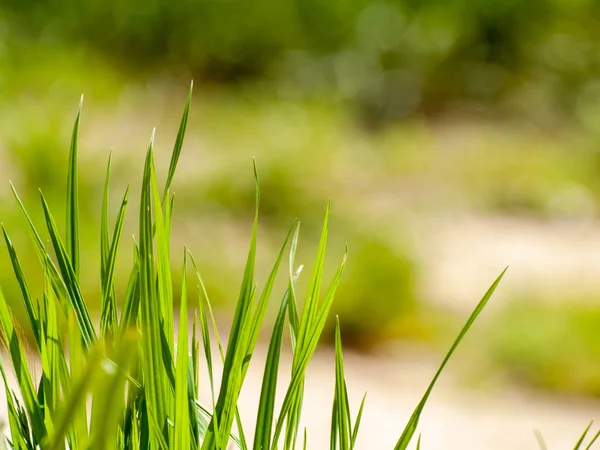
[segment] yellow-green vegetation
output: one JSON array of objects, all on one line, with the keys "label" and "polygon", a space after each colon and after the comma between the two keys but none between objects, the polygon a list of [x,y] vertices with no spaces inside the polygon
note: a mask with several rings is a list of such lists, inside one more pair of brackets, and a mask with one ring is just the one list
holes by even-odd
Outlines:
[{"label": "yellow-green vegetation", "polygon": [[508,303],[481,336],[480,343],[490,359],[490,368],[506,375],[514,382],[569,394],[600,397],[600,333],[597,325],[600,318],[600,311],[596,301],[578,299],[554,301],[536,301],[526,296]]},{"label": "yellow-green vegetation", "polygon": [[[129,185],[124,192],[114,219],[109,210],[111,160],[109,156],[101,199],[101,216],[99,221],[100,259],[100,310],[99,325],[92,316],[79,280],[88,263],[81,248],[80,204],[89,201],[79,189],[79,142],[81,103],[73,129],[68,159],[64,230],[60,228],[43,193],[39,193],[45,226],[40,227],[27,212],[32,209],[24,203],[13,185],[12,190],[44,277],[42,290],[32,289],[22,269],[20,251],[3,227],[3,234],[33,340],[33,352],[41,361],[41,375],[37,379],[24,340],[14,321],[9,302],[0,291],[0,336],[6,349],[0,360],[0,372],[6,392],[10,434],[2,444],[18,450],[50,449],[123,449],[224,450],[232,444],[241,449],[307,448],[307,430],[300,431],[306,369],[323,333],[346,262],[345,253],[331,277],[325,277],[325,258],[329,236],[330,206],[328,202],[313,265],[304,274],[296,261],[300,228],[299,221],[293,220],[264,284],[256,278],[258,229],[261,194],[255,165],[255,204],[249,248],[226,346],[219,338],[208,291],[192,253],[184,246],[180,248],[181,267],[179,323],[176,327],[172,266],[176,265],[171,238],[175,197],[170,190],[180,158],[188,119],[191,95],[190,91],[164,180],[159,183],[154,158],[154,131],[146,153],[138,207],[137,233],[133,245],[133,262],[125,269],[117,263],[126,215],[131,210]],[[345,381],[340,322],[335,320],[335,382],[332,400],[330,449],[350,450],[354,447],[365,403],[365,396],[356,414],[351,414],[350,397]],[[257,412],[256,426],[252,435],[245,434],[237,403],[273,293],[282,300],[275,303],[278,313],[271,332]],[[486,292],[462,328],[394,446],[394,450],[405,450],[415,435],[422,412],[436,382],[454,352],[487,303],[503,277],[504,271]],[[286,327],[293,356],[290,379],[280,408],[275,405],[280,359]],[[198,308],[189,331],[188,271],[193,273],[198,295]],[[215,390],[211,334],[216,339],[223,366],[219,388]],[[129,275],[125,294],[117,293],[115,275],[119,271]],[[198,398],[201,383],[211,389],[211,405],[203,405]],[[19,395],[14,394],[7,377],[9,361],[14,368]],[[281,292],[273,288],[281,270],[287,282]],[[199,377],[200,356],[205,358],[209,377]],[[298,277],[308,277],[305,290],[295,285]],[[40,230],[47,232],[49,240],[43,239]]]}]

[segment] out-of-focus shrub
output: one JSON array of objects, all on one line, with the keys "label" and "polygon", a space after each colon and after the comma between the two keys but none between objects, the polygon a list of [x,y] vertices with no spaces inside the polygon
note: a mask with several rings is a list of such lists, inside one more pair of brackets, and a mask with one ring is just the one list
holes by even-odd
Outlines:
[{"label": "out-of-focus shrub", "polygon": [[452,0],[345,0],[324,1],[310,0],[258,0],[253,2],[202,0],[139,0],[117,1],[90,0],[83,2],[68,0],[5,0],[0,10],[0,17],[4,16],[3,28],[14,41],[32,39],[42,42],[61,42],[68,46],[86,46],[100,51],[125,65],[159,69],[177,73],[190,70],[200,79],[226,82],[275,76],[284,92],[305,93],[333,90],[356,103],[364,123],[373,126],[417,113],[435,114],[447,110],[482,109],[531,114],[544,121],[563,116],[580,118],[589,127],[597,129],[599,123],[593,99],[597,97],[600,60],[595,44],[600,33],[597,21],[600,4],[591,1],[539,0],[524,1]]},{"label": "out-of-focus shrub", "polygon": [[367,349],[384,338],[412,338],[411,330],[405,329],[390,330],[390,327],[401,323],[403,318],[414,316],[417,309],[416,286],[416,262],[409,250],[370,230],[369,233],[360,232],[350,233],[348,239],[351,243],[349,260],[337,294],[339,299],[333,310],[345,322],[344,337],[348,343],[358,348]]},{"label": "out-of-focus shrub", "polygon": [[484,345],[490,358],[497,369],[502,369],[515,381],[532,386],[561,391],[572,394],[600,396],[600,333],[598,326],[600,319],[600,310],[594,302],[583,301],[552,303],[520,299],[509,304],[491,323],[485,334]]}]

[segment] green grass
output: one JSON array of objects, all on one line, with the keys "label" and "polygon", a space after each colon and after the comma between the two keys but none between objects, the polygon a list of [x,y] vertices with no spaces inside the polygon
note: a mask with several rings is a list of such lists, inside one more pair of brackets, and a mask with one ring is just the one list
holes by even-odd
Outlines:
[{"label": "green grass", "polygon": [[[309,432],[300,429],[306,369],[324,331],[346,262],[346,254],[327,281],[324,269],[331,214],[328,203],[313,266],[302,297],[296,283],[303,267],[297,263],[300,223],[293,221],[261,290],[257,287],[257,245],[260,193],[257,170],[255,165],[255,205],[249,249],[226,347],[219,338],[208,291],[192,253],[183,247],[180,263],[172,262],[171,233],[174,199],[169,189],[180,157],[191,98],[190,91],[164,184],[159,184],[154,161],[154,132],[146,153],[139,204],[138,231],[135,236],[133,262],[126,271],[130,280],[123,295],[117,293],[114,279],[124,217],[128,208],[129,187],[125,191],[111,235],[108,203],[110,163],[104,185],[100,227],[101,247],[100,258],[101,310],[99,326],[93,318],[79,281],[87,261],[81,255],[80,228],[80,204],[84,201],[78,193],[78,133],[81,108],[78,112],[70,146],[65,207],[65,230],[60,231],[44,194],[40,192],[45,228],[50,238],[46,243],[13,186],[14,195],[38,257],[44,280],[41,298],[35,297],[21,268],[21,259],[6,230],[4,235],[34,342],[33,352],[41,362],[40,376],[35,378],[21,330],[16,327],[8,300],[0,294],[0,329],[6,352],[0,360],[0,370],[6,388],[10,435],[6,440],[7,447],[18,449],[224,449],[231,443],[242,449],[308,448]],[[368,414],[365,396],[356,415],[351,414],[344,370],[340,321],[335,321],[335,384],[332,396],[331,449],[353,449],[363,413]],[[237,403],[268,307],[274,301],[279,314],[272,326],[257,413],[256,427],[251,434],[242,426]],[[466,322],[404,428],[394,449],[405,449],[414,438],[422,412],[436,382],[457,347],[484,308],[502,278],[504,271],[487,291]],[[280,407],[274,407],[284,332],[288,327],[293,358],[291,376]],[[189,271],[195,277],[199,296],[191,339],[187,329]],[[206,360],[211,398],[210,406],[198,401],[200,353]],[[179,331],[175,332],[173,267],[182,265]],[[223,363],[220,387],[215,389],[211,342],[211,328]],[[6,370],[11,362],[19,387],[14,393],[7,383]],[[281,270],[287,279],[283,291],[275,295],[275,280]]]}]

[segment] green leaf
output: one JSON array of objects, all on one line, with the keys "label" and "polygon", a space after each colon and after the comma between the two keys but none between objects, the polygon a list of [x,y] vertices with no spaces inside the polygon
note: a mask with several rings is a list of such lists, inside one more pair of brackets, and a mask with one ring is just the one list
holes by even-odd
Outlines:
[{"label": "green leaf", "polygon": [[600,436],[600,429],[594,436],[593,438],[586,447],[586,450],[587,450],[591,449],[592,445],[597,441]]},{"label": "green leaf", "polygon": [[[277,383],[282,342],[286,311],[287,311],[290,294],[289,287],[284,296],[273,328],[264,369],[255,430],[253,450],[271,449],[271,432],[273,424],[274,410]],[[294,284],[299,274],[298,272],[293,279]]]},{"label": "green leaf", "polygon": [[140,300],[140,321],[142,337],[142,371],[145,388],[148,416],[151,422],[156,420],[156,426],[150,428],[151,446],[157,446],[167,438],[167,410],[168,406],[167,393],[169,388],[168,381],[165,376],[162,358],[161,327],[161,306],[155,290],[155,281],[152,216],[151,211],[152,200],[151,183],[153,163],[153,133],[146,158],[142,187],[140,207],[139,232]]},{"label": "green leaf", "polygon": [[365,402],[366,398],[366,393],[365,393],[362,399],[357,416],[353,429],[352,433],[351,446],[352,450],[355,446],[356,440],[362,417]]},{"label": "green leaf", "polygon": [[66,250],[58,234],[56,226],[44,196],[41,193],[41,199],[47,226],[67,292],[72,307],[75,312],[85,346],[89,348],[97,339],[85,302],[81,293],[77,276],[70,261]]},{"label": "green leaf", "polygon": [[140,300],[140,272],[139,251],[139,247],[134,244],[133,265],[130,274],[122,310],[121,320],[119,325],[121,337],[129,330],[135,326],[138,317]]},{"label": "green leaf", "polygon": [[593,423],[593,419],[588,425],[580,437],[574,448],[574,450],[579,450],[583,444],[584,441]]},{"label": "green leaf", "polygon": [[[258,176],[255,165],[256,197],[255,216],[252,231],[252,236],[242,283],[234,315],[226,353],[220,390],[214,413],[202,446],[202,450],[220,449],[226,446],[235,415],[237,399],[240,391],[243,378],[242,369],[245,364],[250,337],[251,315],[252,304],[255,296],[254,281],[254,271],[256,255],[256,244],[260,191],[258,185]],[[219,423],[219,433],[215,433],[215,422]]]},{"label": "green leaf", "polygon": [[402,450],[406,449],[411,440],[418,425],[421,413],[426,403],[437,380],[456,349],[493,294],[500,282],[506,272],[506,267],[503,271],[490,287],[473,311],[446,355],[439,368],[433,378],[424,395],[411,416],[395,447],[395,450]]},{"label": "green leaf", "polygon": [[41,348],[41,341],[40,332],[41,326],[39,316],[34,306],[27,283],[14,247],[3,225],[2,226],[2,230],[16,278],[19,285],[26,312],[30,323],[33,334],[38,350]]},{"label": "green leaf", "polygon": [[34,446],[28,442],[29,438],[29,434],[22,427],[19,419],[19,415],[15,404],[17,401],[14,397],[8,386],[9,386],[5,370],[2,362],[2,358],[0,358],[0,372],[4,385],[7,404],[7,410],[13,447],[18,450],[26,450]]},{"label": "green leaf", "polygon": [[335,398],[337,422],[338,441],[342,450],[349,450],[351,446],[351,419],[349,415],[349,407],[347,401],[347,396],[345,384],[343,359],[340,328],[339,323],[339,318],[336,316],[335,349],[336,363]]},{"label": "green leaf", "polygon": [[10,353],[13,366],[16,376],[22,398],[31,424],[33,436],[37,442],[41,442],[46,435],[46,427],[44,421],[44,415],[38,400],[31,375],[27,365],[25,353],[17,335],[17,332],[14,326],[15,322],[11,314],[3,294],[0,289],[0,330],[5,343]]},{"label": "green leaf", "polygon": [[177,135],[172,154],[168,173],[163,193],[163,198],[162,203],[165,203],[166,198],[168,198],[168,192],[172,182],[180,156],[184,138],[187,125],[193,90],[193,82],[192,80],[190,87],[186,103]]},{"label": "green leaf", "polygon": [[184,260],[182,276],[180,312],[177,352],[175,406],[175,419],[174,444],[172,448],[176,450],[189,450],[191,445],[190,434],[191,427],[189,413],[188,380],[188,340],[187,287],[186,279],[187,265],[187,254],[184,250]]},{"label": "green leaf", "polygon": [[78,143],[79,127],[83,102],[83,95],[81,97],[72,133],[69,158],[69,166],[67,178],[66,209],[66,247],[72,267],[76,277],[79,277],[80,263],[79,234],[78,187]]},{"label": "green leaf", "polygon": [[102,287],[102,292],[103,296],[101,306],[101,332],[103,336],[108,337],[113,336],[118,326],[116,298],[115,297],[114,276],[117,253],[122,233],[126,208],[128,201],[129,186],[128,186],[123,197],[119,211],[109,251],[105,262],[104,273],[105,274]]},{"label": "green leaf", "polygon": [[40,236],[24,206],[13,184],[9,183],[14,196],[27,222],[29,233],[33,241],[34,245],[39,261],[43,267],[48,265],[51,277],[52,285],[58,299],[65,314],[68,315],[68,306],[65,300],[69,296],[65,284],[52,260],[49,256]]}]

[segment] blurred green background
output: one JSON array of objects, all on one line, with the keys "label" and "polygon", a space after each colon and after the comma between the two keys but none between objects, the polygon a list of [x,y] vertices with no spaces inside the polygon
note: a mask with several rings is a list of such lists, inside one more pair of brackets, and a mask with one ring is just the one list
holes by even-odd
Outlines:
[{"label": "blurred green background", "polygon": [[[62,217],[68,143],[79,95],[85,94],[81,141],[81,187],[84,248],[83,286],[89,300],[99,293],[99,225],[101,190],[109,151],[113,151],[112,212],[129,181],[136,192],[151,128],[157,127],[158,166],[164,175],[190,78],[195,80],[195,93],[181,167],[176,179],[175,250],[185,243],[194,251],[214,302],[225,307],[235,300],[248,240],[254,195],[251,157],[256,156],[262,185],[260,271],[264,276],[293,218],[303,220],[300,260],[310,267],[327,198],[333,202],[329,271],[334,268],[348,242],[350,257],[334,312],[340,314],[346,341],[362,351],[396,339],[443,343],[501,269],[516,258],[524,283],[511,285],[491,308],[491,325],[482,328],[471,350],[485,355],[486,365],[521,383],[573,393],[600,396],[600,283],[594,283],[595,258],[584,269],[567,265],[544,273],[545,263],[581,256],[595,243],[600,199],[600,53],[598,48],[600,2],[588,0],[447,0],[443,1],[307,0],[178,0],[75,1],[71,0],[5,0],[0,7],[0,180],[0,214],[31,279],[39,281],[40,271],[7,182],[10,178],[41,225],[37,188],[44,190],[58,218]],[[509,220],[512,235],[532,233],[548,251],[533,263],[543,276],[528,279],[527,241],[506,253],[490,254],[463,221],[487,223],[490,218]],[[0,259],[0,282],[16,306],[20,301],[6,253]],[[579,236],[578,245],[558,247],[552,231],[558,228]],[[135,199],[129,208],[128,236],[135,234]],[[505,235],[489,232],[481,239],[501,245]],[[480,261],[485,273],[471,271],[465,260]],[[122,268],[132,256],[126,247],[120,254]],[[562,276],[568,280],[555,290],[553,283]],[[123,290],[128,271],[118,279]],[[445,301],[450,293],[463,302]]]}]

